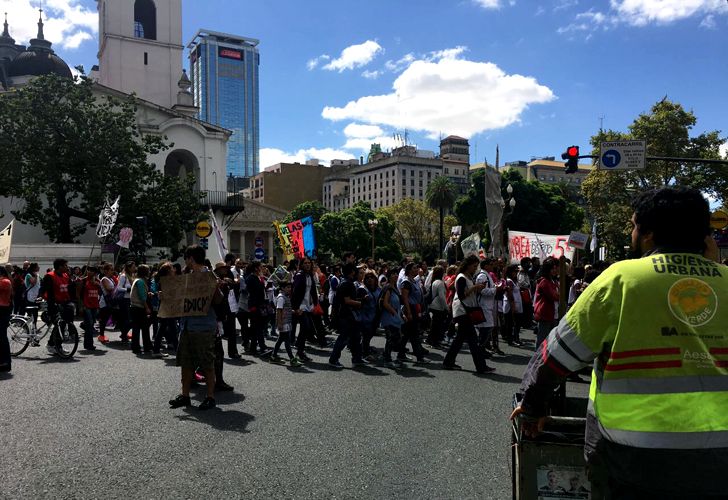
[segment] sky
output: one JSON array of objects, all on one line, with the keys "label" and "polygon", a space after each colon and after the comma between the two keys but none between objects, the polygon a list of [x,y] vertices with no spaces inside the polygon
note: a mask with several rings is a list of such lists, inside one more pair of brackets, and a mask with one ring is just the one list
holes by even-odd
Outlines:
[{"label": "sky", "polygon": [[[365,156],[372,141],[387,149],[398,146],[406,132],[409,142],[422,149],[437,151],[440,137],[455,134],[471,140],[471,163],[494,160],[498,144],[501,163],[560,154],[573,143],[589,151],[589,139],[601,127],[624,131],[635,118],[666,96],[694,112],[698,120],[694,134],[717,129],[728,137],[728,0],[343,0],[183,0],[183,44],[187,44],[200,27],[260,39],[260,119],[261,169],[280,161],[346,158]],[[95,0],[44,0],[46,37],[70,66],[83,65],[87,70],[97,63],[98,25]],[[12,36],[23,43],[36,33],[38,0],[0,0],[0,12],[7,12]]]}]

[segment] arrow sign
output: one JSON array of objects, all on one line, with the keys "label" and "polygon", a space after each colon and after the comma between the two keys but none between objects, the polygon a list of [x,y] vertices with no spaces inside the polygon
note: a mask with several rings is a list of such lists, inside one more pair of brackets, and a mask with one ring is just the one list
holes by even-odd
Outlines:
[{"label": "arrow sign", "polygon": [[641,170],[645,168],[646,150],[646,141],[637,140],[635,141],[623,141],[601,142],[600,166],[608,170]]}]

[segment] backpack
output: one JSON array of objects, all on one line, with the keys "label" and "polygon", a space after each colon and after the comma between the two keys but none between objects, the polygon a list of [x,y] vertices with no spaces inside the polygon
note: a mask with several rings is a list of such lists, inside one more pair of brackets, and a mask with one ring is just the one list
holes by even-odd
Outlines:
[{"label": "backpack", "polygon": [[432,291],[433,286],[432,282],[429,287],[429,288],[425,294],[424,299],[424,305],[429,306],[432,302],[434,298]]}]

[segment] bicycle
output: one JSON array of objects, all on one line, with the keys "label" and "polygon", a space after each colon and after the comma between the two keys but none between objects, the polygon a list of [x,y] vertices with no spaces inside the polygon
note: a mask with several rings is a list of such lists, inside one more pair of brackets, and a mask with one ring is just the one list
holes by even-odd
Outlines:
[{"label": "bicycle", "polygon": [[[47,302],[40,302],[33,306],[27,306],[25,314],[15,314],[11,316],[8,328],[11,356],[16,357],[23,353],[29,346],[36,347],[40,346],[41,340],[51,333],[52,345],[57,355],[63,359],[71,359],[77,350],[79,339],[78,333],[75,329],[71,330],[63,319],[57,313],[53,319],[48,312]],[[41,327],[37,327],[35,318],[27,312],[36,310],[40,312],[39,316],[43,323]],[[53,332],[57,332],[53,342]]]}]

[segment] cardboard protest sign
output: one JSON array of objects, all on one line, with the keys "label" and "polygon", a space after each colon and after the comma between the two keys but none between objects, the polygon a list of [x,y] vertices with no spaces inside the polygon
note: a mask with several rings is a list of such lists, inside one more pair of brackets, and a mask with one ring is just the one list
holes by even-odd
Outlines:
[{"label": "cardboard protest sign", "polygon": [[512,231],[508,231],[509,244],[510,262],[513,264],[518,264],[522,258],[528,258],[537,257],[542,261],[548,257],[552,256],[557,259],[564,256],[568,259],[573,261],[575,249],[569,245],[569,235],[550,235]]},{"label": "cardboard protest sign", "polygon": [[568,242],[569,246],[583,250],[586,248],[586,244],[589,238],[588,234],[572,231],[569,237]]},{"label": "cardboard protest sign", "polygon": [[172,318],[198,316],[206,316],[217,288],[217,280],[212,272],[196,272],[177,276],[166,276],[161,279],[161,288],[159,318]]},{"label": "cardboard protest sign", "polygon": [[461,248],[463,252],[464,257],[467,257],[471,255],[478,255],[480,247],[481,241],[478,233],[475,233],[470,236],[462,240],[461,244]]}]

